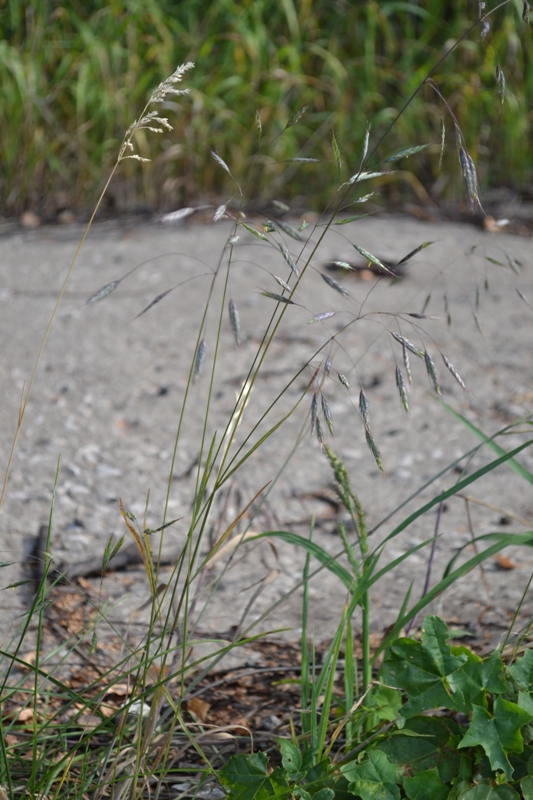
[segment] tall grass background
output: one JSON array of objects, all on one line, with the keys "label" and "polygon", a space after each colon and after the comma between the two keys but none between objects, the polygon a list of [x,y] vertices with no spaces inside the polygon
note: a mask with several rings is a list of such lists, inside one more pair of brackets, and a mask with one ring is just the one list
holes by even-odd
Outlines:
[{"label": "tall grass background", "polygon": [[[103,177],[111,169],[123,132],[140,113],[152,89],[187,59],[203,63],[190,80],[192,103],[184,108],[168,102],[176,132],[148,145],[145,134],[137,137],[138,150],[153,159],[141,172],[132,165],[108,192],[108,206],[126,210],[166,210],[195,200],[234,191],[228,175],[216,167],[208,152],[212,146],[239,176],[256,166],[253,199],[277,196],[318,207],[336,188],[335,164],[318,179],[310,164],[286,170],[285,160],[296,156],[331,160],[331,129],[353,173],[369,120],[376,141],[429,70],[480,16],[479,3],[460,0],[420,3],[289,0],[223,0],[171,2],[164,0],[56,3],[6,0],[0,4],[0,79],[3,93],[0,108],[0,213],[7,217],[31,208],[51,219],[64,208],[86,211],[95,203]],[[478,28],[441,63],[433,76],[460,125],[483,187],[505,184],[521,193],[531,192],[532,151],[529,145],[533,111],[526,102],[533,84],[531,29],[522,23],[523,0],[513,0],[492,14],[490,28]],[[389,194],[389,200],[410,197],[459,200],[461,193],[453,148],[446,149],[442,173],[429,153],[418,157],[413,170]],[[387,137],[387,152],[418,142],[441,142],[442,107],[438,95],[426,84]],[[506,79],[506,102],[494,102],[499,73]],[[284,131],[294,114],[307,108],[299,125]],[[256,111],[264,128],[261,141],[257,134]],[[454,135],[451,119],[445,115],[449,135]]]},{"label": "tall grass background", "polygon": [[[0,727],[0,797],[159,797],[176,776],[193,773],[211,781],[221,760],[203,747],[204,730],[187,705],[199,683],[231,651],[255,639],[258,624],[280,604],[272,602],[261,616],[207,641],[200,640],[200,623],[231,560],[205,588],[207,571],[228,544],[237,549],[246,536],[297,545],[306,558],[300,581],[280,599],[303,587],[300,740],[291,721],[291,738],[300,742],[313,767],[323,763],[337,741],[348,760],[382,730],[373,682],[379,653],[445,589],[511,544],[531,546],[532,533],[487,533],[474,538],[475,554],[462,560],[464,544],[430,588],[433,547],[439,536],[440,511],[434,532],[382,565],[383,548],[422,516],[501,467],[511,467],[531,486],[533,474],[514,459],[533,444],[527,422],[518,427],[521,443],[508,450],[462,418],[491,454],[482,466],[472,465],[476,446],[410,493],[416,508],[379,541],[368,540],[366,513],[343,463],[325,442],[333,425],[324,390],[338,376],[340,391],[349,390],[348,381],[326,354],[346,328],[331,332],[325,327],[324,342],[276,386],[267,409],[251,393],[268,364],[289,309],[303,308],[305,322],[323,323],[333,312],[313,316],[302,300],[302,283],[315,279],[315,254],[334,221],[312,225],[305,235],[283,222],[250,225],[226,205],[214,217],[226,215],[232,222],[217,266],[208,269],[204,305],[197,309],[196,334],[188,339],[191,358],[185,377],[166,490],[155,531],[139,516],[120,505],[124,529],[142,557],[148,591],[147,624],[139,641],[125,640],[122,658],[79,689],[48,666],[52,656],[41,647],[51,595],[53,503],[44,547],[43,574],[18,636],[1,654],[5,676],[1,690],[12,711]],[[353,178],[340,189],[343,198],[367,173],[367,121],[372,119],[374,143],[394,120],[410,92],[421,89],[392,128],[383,157],[400,147],[440,141],[442,116],[438,92],[423,82],[429,54],[441,64],[429,40],[442,34],[442,19],[454,42],[469,29],[469,20],[442,4],[440,18],[412,4],[339,5],[337,16],[324,4],[223,4],[178,6],[184,17],[175,35],[164,5],[142,6],[142,21],[149,17],[154,32],[141,35],[141,10],[114,4],[88,12],[11,4],[2,11],[12,39],[28,56],[27,75],[11,55],[12,72],[34,92],[23,104],[23,117],[11,119],[12,142],[40,129],[6,164],[19,164],[7,196],[14,206],[83,203],[105,175],[102,167],[124,165],[130,201],[160,208],[203,193],[246,196],[232,175],[252,175],[257,196],[306,193],[306,203],[336,194],[344,156]],[[330,462],[340,503],[349,514],[350,530],[339,524],[339,552],[332,554],[313,539],[313,524],[303,537],[285,529],[253,533],[247,512],[270,489],[256,486],[212,539],[209,527],[230,477],[245,470],[257,452],[268,453],[269,440],[301,406],[305,416],[294,447],[308,435],[310,417],[314,435]],[[475,30],[432,75],[447,103],[445,124],[461,138],[468,190],[475,193],[471,164],[482,161],[486,138],[515,102],[494,102],[497,76],[516,69],[519,38],[512,39],[520,9],[509,2],[480,41]],[[219,434],[211,432],[226,325],[239,347],[239,325],[231,293],[238,235],[252,234],[266,256],[283,257],[286,280],[259,291],[262,302],[271,305],[264,331],[252,344],[245,380]],[[201,380],[205,381],[204,406],[182,548],[164,585],[159,583],[161,549],[153,537],[181,520],[169,520],[169,500],[178,451],[188,427],[187,409]],[[425,586],[408,588],[391,629],[372,655],[370,644],[371,590],[379,578],[393,580],[393,571],[425,547],[429,550]],[[432,357],[440,348],[418,322],[425,314],[380,310],[382,333],[393,332],[399,401],[407,407],[402,367],[409,376],[408,351],[425,367],[435,394],[441,394]],[[344,606],[320,668],[316,664],[309,621],[309,586],[323,569],[341,581]],[[190,83],[192,103],[178,104],[158,83],[174,70],[177,33],[203,68]],[[365,439],[379,469],[383,467],[357,365],[346,352]],[[66,658],[84,642],[87,664],[98,644],[98,624],[108,622],[108,608],[102,605],[77,639],[68,638],[61,657]],[[368,318],[342,283],[322,272],[330,296],[350,307],[349,327]],[[331,161],[331,185],[316,177],[285,168],[294,156]],[[408,184],[420,193],[435,190],[433,169],[422,154],[418,172]],[[54,113],[74,97],[78,115],[75,128],[66,131]],[[178,129],[167,139],[165,119],[150,115],[149,105],[163,101]],[[108,297],[141,263],[89,296],[89,305]],[[35,662],[20,655],[32,619],[36,633]],[[43,339],[42,352],[79,252],[78,247]],[[107,691],[126,682],[126,699],[108,708]],[[22,394],[15,446],[36,372]],[[417,335],[418,347],[392,330],[392,320]],[[78,61],[60,43],[77,39],[85,55]],[[442,174],[460,176],[455,143],[444,152],[455,167]],[[103,555],[104,568],[124,542],[110,539]],[[361,663],[355,654],[353,622],[361,621]],[[31,166],[19,159],[30,154],[32,141],[43,148]],[[162,301],[179,282],[150,300],[138,316]],[[157,145],[146,139],[153,124],[164,128]],[[125,162],[126,154],[155,159],[146,166]],[[425,241],[394,264],[402,266],[430,243]],[[442,353],[449,377],[465,388],[455,368]],[[335,699],[336,671],[342,672],[344,698]],[[53,123],[56,132],[47,153],[43,131]],[[485,77],[490,98],[490,112],[481,114]],[[199,761],[183,766],[183,754],[194,749]],[[531,624],[527,623],[513,647],[523,646]],[[379,260],[355,243],[356,250],[379,267]],[[208,656],[197,655],[198,644],[214,645]],[[47,49],[54,66],[35,63]],[[363,75],[361,95],[348,75]],[[437,481],[458,472],[443,492]],[[80,75],[71,94],[67,75]],[[526,106],[517,104],[520,120],[529,117]],[[301,242],[308,236],[311,247],[305,254]],[[197,796],[197,781],[184,792]],[[122,186],[111,183],[119,199]],[[340,46],[350,38],[350,53]]]}]

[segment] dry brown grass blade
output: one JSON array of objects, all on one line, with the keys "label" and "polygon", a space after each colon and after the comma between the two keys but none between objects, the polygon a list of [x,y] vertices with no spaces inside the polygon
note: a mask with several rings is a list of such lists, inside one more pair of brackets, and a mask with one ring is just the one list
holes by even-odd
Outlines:
[{"label": "dry brown grass blade", "polygon": [[242,519],[255,501],[270,484],[271,480],[261,488],[229,526],[219,539],[202,563],[198,571],[200,571],[206,566],[219,550],[221,547],[227,540],[237,525]]},{"label": "dry brown grass blade", "polygon": [[[155,574],[151,551],[147,543],[131,523],[127,513],[121,500],[119,500],[121,514],[128,529],[132,535],[136,544],[142,559],[143,563],[149,582],[151,595],[154,600],[157,596],[157,589],[155,581]],[[148,539],[148,533],[145,538]]]}]

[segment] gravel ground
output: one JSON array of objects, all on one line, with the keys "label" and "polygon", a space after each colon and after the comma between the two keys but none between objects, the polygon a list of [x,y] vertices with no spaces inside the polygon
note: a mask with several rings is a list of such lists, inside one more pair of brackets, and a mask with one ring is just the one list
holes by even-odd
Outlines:
[{"label": "gravel ground", "polygon": [[[102,554],[108,538],[125,533],[118,502],[142,519],[152,528],[161,524],[176,433],[190,365],[212,275],[222,256],[222,267],[210,304],[205,335],[207,359],[191,390],[169,493],[169,515],[180,520],[157,539],[170,562],[181,553],[191,510],[221,304],[225,310],[206,434],[208,444],[216,431],[220,439],[275,304],[260,291],[281,291],[271,275],[289,276],[283,256],[245,231],[234,249],[227,294],[223,301],[228,223],[172,228],[159,225],[103,224],[92,229],[70,281],[42,357],[21,432],[0,517],[1,552],[1,587],[26,579],[28,556],[40,526],[48,522],[58,462],[50,551],[63,569]],[[396,330],[433,355],[446,402],[489,435],[532,412],[533,340],[533,268],[530,238],[483,231],[465,224],[420,222],[401,216],[379,216],[331,230],[321,244],[295,298],[299,304],[288,308],[250,397],[234,446],[242,443],[276,396],[298,371],[304,369],[252,436],[253,442],[300,400],[315,370],[331,355],[333,367],[322,388],[331,408],[335,435],[325,437],[346,464],[372,529],[431,478],[478,443],[478,439],[438,402],[422,361],[412,354],[413,385],[408,418],[402,409],[395,382],[395,363],[402,365],[402,348],[386,331]],[[214,541],[266,483],[272,481],[251,524],[252,531],[287,530],[306,536],[315,516],[314,541],[333,555],[343,549],[337,528],[344,515],[335,505],[331,470],[316,440],[308,435],[309,392],[293,414],[226,484],[211,515],[209,535]],[[5,471],[20,405],[56,298],[81,233],[76,226],[19,232],[1,238],[2,403],[0,410],[0,459]],[[195,609],[202,632],[223,634],[238,624],[252,596],[261,589],[247,614],[245,628],[300,581],[304,560],[301,549],[274,539],[242,545],[230,560],[222,557],[202,581]],[[475,500],[450,499],[441,514],[430,582],[435,583],[452,556],[476,534],[526,532],[533,516],[532,484],[504,465],[464,491]],[[506,630],[533,569],[532,549],[513,547],[473,572],[432,605],[433,611],[475,633]],[[141,568],[82,581],[85,611],[109,603],[106,617],[133,637],[147,620],[148,585]],[[377,637],[392,621],[410,584],[414,600],[420,596],[427,571],[427,547],[411,556],[371,590],[372,628]],[[434,243],[411,259],[404,278],[395,283],[368,273],[327,273],[347,287],[348,298],[334,291],[318,275],[333,259],[362,264],[353,242],[391,264],[428,240]],[[311,626],[318,640],[331,637],[347,595],[341,582],[324,569],[310,583]],[[27,607],[31,585],[0,591],[0,632],[6,648]],[[251,631],[285,628],[284,637],[295,640],[301,623],[301,590],[297,590]],[[434,508],[387,545],[383,564],[435,534],[438,514]],[[437,480],[374,533],[370,542],[376,546],[408,513],[460,478],[456,470]],[[370,405],[372,428],[386,472],[381,475],[368,449],[357,408],[359,387],[363,385]],[[101,303],[84,304],[94,292],[144,262]],[[234,300],[241,318],[241,347],[236,348],[226,310],[228,296]],[[486,447],[465,463],[468,475],[494,457]],[[444,365],[439,351],[452,362],[468,385],[465,393]],[[142,317],[135,318],[159,293],[178,287]],[[526,439],[515,433],[498,441],[508,450]],[[517,460],[533,472],[533,450],[525,450]],[[337,315],[312,325],[305,324],[313,316],[334,309]],[[533,613],[530,593],[523,606],[524,619]],[[337,372],[348,375],[350,391],[338,383]],[[428,320],[404,316],[425,309]],[[63,599],[64,616],[72,615],[74,606]],[[294,257],[302,245],[287,238]],[[162,570],[161,581],[170,580],[171,566]],[[59,611],[55,625],[68,626]],[[390,314],[405,313],[400,325]]]}]

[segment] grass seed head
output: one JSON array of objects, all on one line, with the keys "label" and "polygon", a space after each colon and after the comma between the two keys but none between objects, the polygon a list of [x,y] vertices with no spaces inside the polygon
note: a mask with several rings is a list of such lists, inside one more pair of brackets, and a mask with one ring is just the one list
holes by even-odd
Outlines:
[{"label": "grass seed head", "polygon": [[442,355],[443,360],[447,368],[462,388],[467,392],[466,386],[463,380],[453,365],[446,357],[447,356]]},{"label": "grass seed head", "polygon": [[324,366],[324,373],[328,378],[330,373],[332,360],[331,355],[328,355]]},{"label": "grass seed head", "polygon": [[389,331],[394,338],[405,348],[406,348],[411,352],[421,358],[425,358],[425,352],[416,347],[408,340],[393,331]]},{"label": "grass seed head", "polygon": [[439,396],[441,393],[441,389],[438,380],[435,365],[432,358],[426,350],[424,354],[426,368],[429,376],[436,392]]},{"label": "grass seed head", "polygon": [[365,393],[361,388],[359,398],[359,406],[364,425],[367,430],[371,429],[370,428],[370,420],[369,407],[368,400]]},{"label": "grass seed head", "polygon": [[280,249],[283,256],[290,267],[297,277],[299,277],[299,272],[295,262],[292,257],[288,249],[285,245],[280,245]]},{"label": "grass seed head", "polygon": [[315,428],[318,415],[318,393],[315,391],[313,395],[311,407],[311,435],[315,430]]},{"label": "grass seed head", "polygon": [[322,393],[321,398],[321,402],[323,414],[329,429],[330,433],[333,434],[333,426],[330,408],[328,403],[324,395]]},{"label": "grass seed head", "polygon": [[344,374],[338,373],[338,376],[339,380],[343,386],[347,389],[349,389],[350,385],[348,380]]},{"label": "grass seed head", "polygon": [[240,320],[239,316],[238,311],[233,300],[230,298],[229,305],[229,314],[230,322],[234,336],[237,346],[240,346]]},{"label": "grass seed head", "polygon": [[332,288],[339,293],[345,297],[349,297],[349,294],[345,287],[325,273],[320,273],[324,281]]},{"label": "grass seed head", "polygon": [[323,446],[324,444],[324,435],[322,427],[319,419],[317,418],[315,422],[315,427],[316,431],[317,439],[320,445]]},{"label": "grass seed head", "polygon": [[86,302],[86,304],[92,304],[101,300],[113,292],[116,288],[120,282],[120,280],[116,280],[107,284],[98,291],[91,296]]},{"label": "grass seed head", "polygon": [[405,382],[400,368],[396,365],[396,382],[399,392],[401,401],[406,413],[409,413],[409,409],[407,391]]},{"label": "grass seed head", "polygon": [[384,468],[383,463],[379,449],[375,440],[372,434],[367,427],[365,434],[367,443],[373,455],[377,465],[381,472],[384,472]]},{"label": "grass seed head", "polygon": [[198,378],[201,372],[202,367],[205,359],[206,351],[206,343],[204,338],[202,338],[198,346],[195,360],[194,369],[194,379]]}]

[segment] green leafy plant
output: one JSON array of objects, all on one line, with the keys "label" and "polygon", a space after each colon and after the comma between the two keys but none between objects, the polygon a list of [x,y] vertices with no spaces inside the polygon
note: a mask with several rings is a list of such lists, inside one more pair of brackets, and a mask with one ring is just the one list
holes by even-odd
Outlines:
[{"label": "green leafy plant", "polygon": [[233,756],[219,775],[231,798],[317,797],[324,798],[352,796],[367,800],[383,797],[391,800],[427,798],[520,798],[529,799],[533,785],[533,652],[530,648],[509,665],[498,651],[483,659],[464,646],[449,645],[449,629],[439,617],[427,616],[424,621],[420,640],[404,637],[397,639],[388,647],[370,697],[363,702],[361,714],[371,712],[379,719],[365,742],[348,752],[341,750],[313,767],[309,749],[303,755],[296,743],[279,741],[282,765],[270,771],[266,754]]}]

